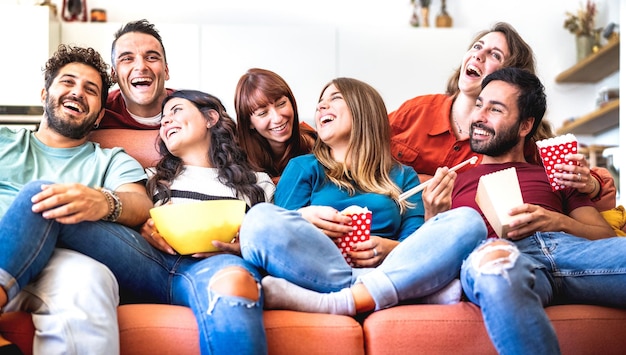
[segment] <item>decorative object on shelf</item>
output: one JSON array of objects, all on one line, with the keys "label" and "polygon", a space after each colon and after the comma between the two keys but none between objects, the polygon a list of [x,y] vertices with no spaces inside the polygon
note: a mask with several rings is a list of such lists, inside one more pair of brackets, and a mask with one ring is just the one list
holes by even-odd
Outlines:
[{"label": "decorative object on shelf", "polygon": [[577,61],[580,61],[585,58],[593,52],[594,37],[589,35],[579,35],[575,37],[576,43],[576,49]]},{"label": "decorative object on shelf", "polygon": [[452,27],[453,21],[452,17],[447,13],[446,4],[446,0],[441,0],[441,9],[439,14],[437,15],[436,20],[436,27]]},{"label": "decorative object on shelf", "polygon": [[604,29],[602,33],[602,37],[603,37],[609,41],[611,41],[619,39],[619,32],[615,29],[620,26],[619,25],[615,23],[612,22],[607,25]]},{"label": "decorative object on shelf", "polygon": [[411,26],[415,27],[419,27],[420,25],[419,17],[418,12],[418,8],[419,8],[418,4],[416,0],[411,0],[412,8],[412,13],[410,21]]},{"label": "decorative object on shelf", "polygon": [[92,22],[105,22],[107,21],[107,17],[106,10],[99,8],[93,8],[95,9],[91,9],[90,16],[91,23]]},{"label": "decorative object on shelf", "polygon": [[412,13],[410,21],[411,26],[416,27],[429,27],[429,7],[431,3],[431,0],[419,0],[419,4],[417,0],[411,0],[412,8]]},{"label": "decorative object on shelf", "polygon": [[69,22],[74,21],[78,21],[85,22],[88,20],[87,13],[87,7],[86,0],[63,0],[62,13],[62,19]]},{"label": "decorative object on shelf", "polygon": [[619,99],[619,88],[614,88],[602,87],[599,91],[597,95],[596,102],[596,106],[599,108],[605,105],[609,102],[616,99]]},{"label": "decorative object on shelf", "polygon": [[431,2],[431,0],[420,0],[421,7],[422,25],[424,27],[429,27],[429,9]]},{"label": "decorative object on shelf", "polygon": [[601,35],[603,31],[603,28],[598,28],[594,30],[594,43],[593,41],[592,51],[593,53],[597,53],[600,49],[602,46],[602,39]]},{"label": "decorative object on shelf", "polygon": [[597,12],[596,3],[592,0],[587,0],[584,7],[578,10],[576,14],[570,12],[566,12],[566,18],[563,27],[572,33],[576,36],[577,61],[579,61],[592,53],[594,43],[595,17]]}]

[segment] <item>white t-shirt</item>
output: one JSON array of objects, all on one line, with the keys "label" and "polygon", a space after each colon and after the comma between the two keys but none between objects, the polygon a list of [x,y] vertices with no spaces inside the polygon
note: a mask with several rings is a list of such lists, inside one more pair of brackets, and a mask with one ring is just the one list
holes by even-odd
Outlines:
[{"label": "white t-shirt", "polygon": [[[241,196],[237,196],[235,190],[224,185],[218,178],[218,170],[215,168],[210,168],[194,166],[185,166],[184,171],[175,179],[170,187],[172,191],[172,203],[181,203],[196,202],[200,200],[227,198],[234,198],[241,199]],[[272,202],[275,190],[275,186],[268,174],[261,172],[256,172],[257,184],[263,189],[267,202]],[[244,199],[250,207],[250,202],[247,197]],[[155,203],[156,207],[161,204],[160,200]],[[154,174],[150,168],[149,175]]]}]

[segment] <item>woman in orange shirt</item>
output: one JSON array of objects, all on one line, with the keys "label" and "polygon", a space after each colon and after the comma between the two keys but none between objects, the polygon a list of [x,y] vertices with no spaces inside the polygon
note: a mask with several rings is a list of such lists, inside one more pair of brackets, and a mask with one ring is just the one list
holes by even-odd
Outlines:
[{"label": "woman in orange shirt", "polygon": [[[477,35],[463,58],[460,66],[448,81],[446,93],[419,96],[405,102],[395,111],[389,114],[392,131],[392,150],[394,157],[402,163],[413,167],[423,180],[429,176],[433,176],[439,167],[451,167],[460,163],[477,154],[473,153],[469,144],[470,123],[469,118],[481,89],[482,78],[502,67],[519,67],[535,73],[535,61],[533,51],[509,23],[499,22],[489,29],[481,32]],[[615,190],[612,177],[608,174],[601,175],[602,171],[591,170],[583,154],[573,154],[570,159],[578,161],[578,166],[565,165],[560,168],[569,172],[557,175],[563,185],[574,187],[590,196],[600,210],[611,203],[601,201],[613,201],[613,208],[615,204]],[[548,122],[540,127],[534,137],[526,142],[526,161],[541,164],[535,144],[537,140],[554,136]],[[445,204],[450,201],[440,199],[436,194],[429,194],[427,188],[423,196],[426,203]],[[458,172],[469,169],[473,165],[469,165]]]}]

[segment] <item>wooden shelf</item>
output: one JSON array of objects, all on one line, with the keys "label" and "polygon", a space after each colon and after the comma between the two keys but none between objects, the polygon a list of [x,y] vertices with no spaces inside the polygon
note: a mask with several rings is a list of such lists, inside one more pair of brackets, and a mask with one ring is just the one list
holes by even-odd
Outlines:
[{"label": "wooden shelf", "polygon": [[597,52],[592,54],[575,64],[575,65],[559,74],[556,78],[556,83],[594,83],[619,70],[620,39],[618,38],[610,41],[606,44]]},{"label": "wooden shelf", "polygon": [[570,122],[565,123],[562,127],[557,130],[557,134],[562,135],[567,133],[578,134],[596,134],[617,126],[619,125],[619,99],[614,99],[598,109],[586,115],[580,117]]}]

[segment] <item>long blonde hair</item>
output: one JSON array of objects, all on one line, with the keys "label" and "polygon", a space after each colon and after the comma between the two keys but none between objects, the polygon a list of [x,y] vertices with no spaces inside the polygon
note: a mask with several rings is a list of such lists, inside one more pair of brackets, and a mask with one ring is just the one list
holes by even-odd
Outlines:
[{"label": "long blonde hair", "polygon": [[406,201],[399,202],[399,196],[402,191],[392,180],[389,174],[393,167],[399,167],[399,163],[394,159],[390,149],[391,142],[390,127],[386,107],[382,98],[378,92],[368,84],[353,78],[336,78],[327,84],[320,95],[331,85],[335,86],[341,93],[352,115],[352,129],[346,154],[346,160],[350,162],[349,166],[332,158],[330,147],[318,138],[313,148],[313,152],[319,162],[325,167],[327,176],[332,183],[352,194],[358,189],[364,192],[375,193],[388,196],[398,203],[402,214],[410,204]]}]

